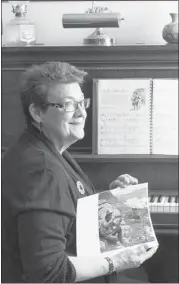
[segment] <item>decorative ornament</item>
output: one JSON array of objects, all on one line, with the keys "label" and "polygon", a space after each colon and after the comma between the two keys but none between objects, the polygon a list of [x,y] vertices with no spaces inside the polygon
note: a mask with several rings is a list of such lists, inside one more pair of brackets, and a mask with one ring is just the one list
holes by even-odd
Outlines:
[{"label": "decorative ornament", "polygon": [[13,12],[15,16],[6,26],[4,30],[5,45],[8,46],[31,45],[34,45],[36,41],[35,36],[35,26],[33,22],[27,18],[26,13],[27,15],[27,5],[30,1],[9,1],[9,2],[12,6],[12,12]]},{"label": "decorative ornament", "polygon": [[77,181],[76,185],[79,192],[83,195],[85,192],[83,185],[80,181]]},{"label": "decorative ornament", "polygon": [[178,13],[170,13],[171,19],[172,17],[172,22],[168,24],[163,28],[162,35],[164,40],[168,43],[177,43],[178,41]]}]

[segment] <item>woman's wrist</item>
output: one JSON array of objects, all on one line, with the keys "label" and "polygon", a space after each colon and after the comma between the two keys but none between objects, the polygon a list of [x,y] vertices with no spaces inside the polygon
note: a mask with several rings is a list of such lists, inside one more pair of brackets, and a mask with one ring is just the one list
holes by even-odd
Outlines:
[{"label": "woman's wrist", "polygon": [[[75,282],[82,282],[85,280],[90,279],[101,276],[107,275],[109,274],[109,262],[104,256],[86,257],[75,257],[69,256],[70,261],[71,261],[75,268],[76,272],[76,277]],[[111,274],[112,272],[112,271],[110,272]]]}]

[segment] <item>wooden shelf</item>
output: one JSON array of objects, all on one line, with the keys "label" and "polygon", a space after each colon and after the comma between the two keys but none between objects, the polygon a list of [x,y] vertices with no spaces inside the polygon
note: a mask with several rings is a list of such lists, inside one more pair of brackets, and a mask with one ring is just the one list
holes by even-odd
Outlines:
[{"label": "wooden shelf", "polygon": [[76,159],[79,162],[83,162],[92,163],[90,162],[97,163],[110,162],[114,163],[123,162],[135,162],[142,163],[146,162],[165,163],[178,163],[178,156],[176,155],[126,155],[128,154],[123,155],[115,154],[111,155],[97,154],[72,153],[72,154]]},{"label": "wooden shelf", "polygon": [[66,45],[56,46],[36,45],[27,47],[21,46],[14,46],[10,47],[4,46],[2,48],[2,69],[10,68],[11,69],[16,68],[24,70],[23,69],[30,65],[41,63],[47,61],[57,61],[63,60],[82,67],[86,69],[100,70],[103,69],[112,70],[131,69],[135,70],[146,69],[144,70],[156,69],[160,70],[167,69],[175,70],[178,62],[178,44],[150,45],[135,45],[120,45],[108,46],[86,45]]}]

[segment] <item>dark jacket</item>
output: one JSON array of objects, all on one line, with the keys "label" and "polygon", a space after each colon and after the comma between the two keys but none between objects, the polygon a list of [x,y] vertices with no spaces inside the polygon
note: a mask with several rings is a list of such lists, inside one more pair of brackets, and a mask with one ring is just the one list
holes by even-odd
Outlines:
[{"label": "dark jacket", "polygon": [[[47,138],[34,127],[30,126],[21,136],[17,142],[4,156],[2,162],[2,186],[1,201],[2,209],[1,224],[2,228],[1,233],[1,283],[18,283],[22,282],[41,283],[49,282],[54,283],[67,283],[74,282],[76,274],[74,266],[69,260],[68,256],[76,256],[76,208],[78,199],[91,194],[95,193],[93,186],[88,178],[75,161],[66,150],[61,156]],[[102,283],[106,282],[111,283],[127,282],[132,283],[141,281],[129,279],[124,275],[114,273],[108,276],[103,276],[83,281],[86,283]],[[141,282],[147,282],[145,274]],[[83,187],[85,191],[83,195],[83,193]]]},{"label": "dark jacket", "polygon": [[[76,256],[76,213],[77,199],[95,193],[94,189],[90,181],[78,165],[67,151],[62,155],[58,153],[49,140],[34,127],[30,126],[22,135],[15,145],[4,155],[2,163],[2,282],[6,283],[9,282],[59,282],[74,282],[76,274],[74,266],[69,260],[67,255]],[[104,282],[108,279],[102,276],[97,279],[93,279],[93,282]],[[85,191],[84,195],[77,185],[77,182],[81,184]]]}]

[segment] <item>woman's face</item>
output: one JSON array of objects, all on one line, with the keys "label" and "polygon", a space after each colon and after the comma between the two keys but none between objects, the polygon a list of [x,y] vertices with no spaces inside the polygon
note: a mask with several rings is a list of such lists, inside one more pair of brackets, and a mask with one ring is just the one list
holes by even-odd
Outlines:
[{"label": "woman's face", "polygon": [[[54,140],[55,139],[60,142],[64,146],[70,147],[69,146],[74,143],[78,140],[84,138],[84,130],[85,122],[87,115],[86,110],[79,105],[75,111],[67,112],[64,109],[53,106],[49,106],[46,112],[41,114],[42,122],[44,131]],[[84,96],[78,83],[71,83],[69,84],[57,84],[52,88],[50,89],[48,97],[48,103],[62,103],[72,101],[80,101],[84,99]]]}]

